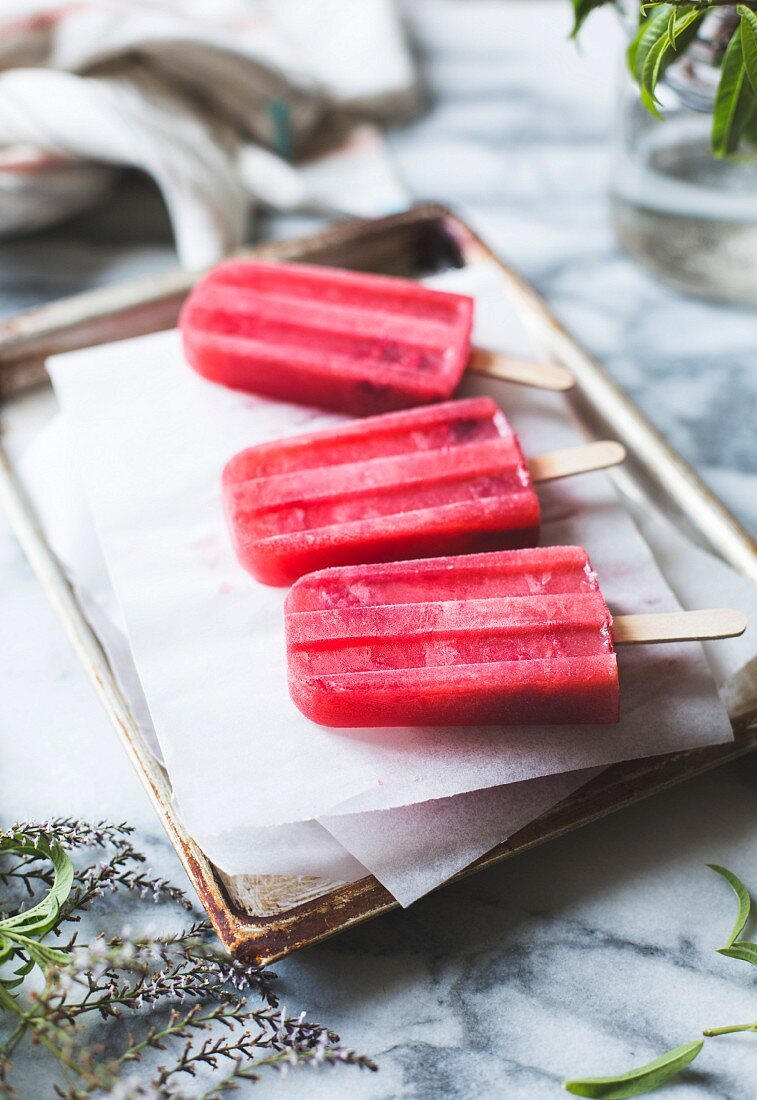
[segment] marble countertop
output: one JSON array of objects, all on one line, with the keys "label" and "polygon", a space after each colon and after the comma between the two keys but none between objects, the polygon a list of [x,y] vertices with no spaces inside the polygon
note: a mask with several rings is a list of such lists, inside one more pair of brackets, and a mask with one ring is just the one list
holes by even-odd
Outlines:
[{"label": "marble countertop", "polygon": [[[382,1068],[373,1076],[345,1068],[269,1079],[255,1091],[269,1097],[432,1100],[477,1095],[482,1100],[559,1097],[563,1077],[625,1069],[695,1036],[703,1027],[756,1018],[757,1000],[749,968],[715,954],[732,919],[733,898],[704,864],[726,863],[757,889],[757,835],[754,824],[757,760],[750,758],[662,795],[285,961],[276,966],[285,1002],[338,1029],[345,1043],[374,1055]],[[413,194],[453,204],[534,282],[569,328],[595,353],[746,524],[757,521],[754,432],[757,381],[754,314],[684,298],[664,289],[620,252],[610,228],[606,195],[619,35],[611,19],[600,16],[579,55],[565,39],[568,2],[499,3],[492,0],[420,0],[406,4],[430,92],[428,113],[390,138],[397,165]],[[48,603],[0,518],[0,699],[0,804],[4,821],[64,814],[132,821],[154,866],[180,883],[184,875]],[[4,313],[87,287],[173,264],[163,213],[153,195],[132,183],[109,206],[45,235],[0,245],[0,307]],[[757,1052],[751,1035],[715,1039],[681,1083],[656,1093],[661,1097],[743,1099],[754,1081]],[[302,228],[273,218],[260,230],[270,234]]]}]

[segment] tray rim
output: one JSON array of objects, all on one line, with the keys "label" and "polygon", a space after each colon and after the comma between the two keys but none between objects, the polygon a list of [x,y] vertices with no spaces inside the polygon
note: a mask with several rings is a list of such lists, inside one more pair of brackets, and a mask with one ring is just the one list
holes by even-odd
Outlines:
[{"label": "tray rim", "polygon": [[[183,828],[173,808],[169,778],[144,743],[99,642],[51,550],[9,458],[0,445],[0,494],[14,531],[73,644],[221,941],[230,952],[267,963],[398,906],[392,895],[371,876],[334,889],[276,915],[259,917],[240,910],[230,899],[212,864]],[[749,534],[597,362],[564,329],[532,286],[498,257],[462,219],[441,204],[424,203],[387,218],[349,221],[307,237],[243,250],[243,254],[280,259],[301,258],[387,230],[436,222],[458,243],[465,259],[489,259],[502,269],[550,352],[574,370],[580,387],[592,386],[592,402],[601,401],[603,410],[591,409],[616,430],[618,419],[631,434],[635,451],[642,443],[652,469],[646,471],[722,558],[750,577],[757,578],[757,553]],[[114,339],[106,322],[138,315],[142,332],[171,327],[179,303],[202,272],[177,271],[63,299],[23,313],[0,324],[0,376],[8,370],[32,366],[32,376],[45,355]],[[757,727],[748,716],[736,728],[736,740],[730,744],[616,765],[448,881],[459,879],[757,748]],[[624,785],[644,780],[644,788],[622,794]],[[606,798],[597,798],[597,788],[603,788]]]}]

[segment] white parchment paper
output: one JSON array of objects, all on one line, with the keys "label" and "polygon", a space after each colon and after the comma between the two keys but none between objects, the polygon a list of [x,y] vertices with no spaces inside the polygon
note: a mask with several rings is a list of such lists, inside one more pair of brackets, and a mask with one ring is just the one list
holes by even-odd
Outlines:
[{"label": "white parchment paper", "polygon": [[[493,790],[485,790],[403,807],[272,826],[238,828],[206,841],[205,852],[228,875],[309,875],[331,884],[353,881],[373,872],[402,905],[408,905],[507,838],[595,776],[597,768],[529,780]],[[112,667],[148,745],[160,760],[162,755],[132,657],[121,614],[105,567],[63,415],[59,415],[41,432],[23,459],[23,476],[46,533],[108,655]]]},{"label": "white parchment paper", "polygon": [[385,885],[404,907],[442,883],[564,799],[602,771],[598,768],[552,775],[388,810],[334,816],[321,819],[324,826]]},{"label": "white parchment paper", "polygon": [[[263,826],[404,805],[611,762],[728,740],[730,728],[700,646],[636,647],[621,654],[622,720],[618,727],[371,730],[335,731],[310,724],[294,707],[287,694],[282,616],[283,592],[254,583],[233,560],[220,510],[219,475],[227,458],[243,446],[336,421],[318,411],[225,390],[198,377],[184,363],[178,334],[170,332],[55,357],[49,367],[73,437],[97,532],[125,620],[135,661],[182,813],[191,832],[203,843],[240,827]],[[678,604],[604,474],[593,474],[543,487],[544,543],[579,542],[589,548],[610,605],[618,612],[674,609]],[[576,441],[559,397],[490,383],[532,452]],[[514,319],[495,269],[484,267],[457,275],[465,289],[476,291],[480,343],[512,347]]]}]

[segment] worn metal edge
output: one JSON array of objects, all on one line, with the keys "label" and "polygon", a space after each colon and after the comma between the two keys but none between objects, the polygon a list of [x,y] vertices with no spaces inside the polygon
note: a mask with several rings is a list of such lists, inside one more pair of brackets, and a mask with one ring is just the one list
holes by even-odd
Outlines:
[{"label": "worn metal edge", "polygon": [[115,679],[100,643],[81,610],[74,592],[46,542],[33,510],[16,476],[4,448],[0,445],[0,497],[11,527],[34,573],[47,595],[120,738],[123,746],[138,774],[200,899],[223,943],[230,949],[236,946],[235,917],[229,913],[228,904],[209,861],[183,828],[173,810],[171,789],[166,774],[147,748]]},{"label": "worn metal edge", "polygon": [[632,462],[642,469],[647,482],[662,489],[711,547],[729,563],[751,580],[757,582],[757,544],[726,506],[709,488],[688,462],[671,445],[599,362],[591,356],[559,322],[537,290],[518,273],[501,261],[474,231],[447,213],[469,239],[462,249],[466,255],[496,263],[524,306],[534,336],[554,358],[572,371],[579,384],[565,396],[580,418],[602,423],[609,432],[619,436],[627,447]]},{"label": "worn metal edge", "polygon": [[[0,322],[0,376],[13,373],[14,365],[19,372],[18,388],[22,389],[38,380],[40,365],[47,356],[112,340],[173,327],[184,297],[207,269],[176,269],[171,271],[85,292],[26,310]],[[385,243],[387,233],[453,216],[441,203],[420,203],[400,213],[374,219],[351,219],[305,237],[270,242],[237,250],[232,256],[294,260],[340,247],[369,236]],[[17,365],[25,361],[34,364],[33,377],[25,378]],[[116,318],[121,336],[115,336],[110,326]],[[14,386],[6,386],[6,393],[14,392]]]}]

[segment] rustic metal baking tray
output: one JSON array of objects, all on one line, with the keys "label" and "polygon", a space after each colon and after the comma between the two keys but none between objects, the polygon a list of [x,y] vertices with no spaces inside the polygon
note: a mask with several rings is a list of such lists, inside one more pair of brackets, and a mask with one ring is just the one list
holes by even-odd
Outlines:
[{"label": "rustic metal baking tray", "polygon": [[[589,432],[623,441],[630,459],[615,476],[621,487],[656,504],[700,542],[751,579],[757,580],[757,553],[751,537],[599,365],[562,328],[533,289],[497,257],[463,221],[441,206],[426,204],[390,218],[344,223],[308,239],[270,244],[250,250],[250,254],[275,260],[294,260],[411,276],[486,259],[499,265],[517,307],[545,354],[571,368],[578,382],[567,399]],[[169,779],[144,742],[99,643],[49,547],[7,452],[0,448],[0,492],[14,530],[62,622],[107,711],[222,942],[232,952],[266,963],[397,906],[395,900],[373,876],[346,884],[327,883],[307,874],[294,878],[256,874],[230,879],[214,868],[182,826],[173,809]],[[0,325],[0,390],[9,408],[23,404],[34,385],[50,383],[43,368],[46,355],[172,327],[195,275],[180,271],[66,299],[22,314]],[[732,717],[735,739],[732,743],[616,765],[471,865],[465,874],[516,854],[663,789],[757,748],[757,704]]]}]

